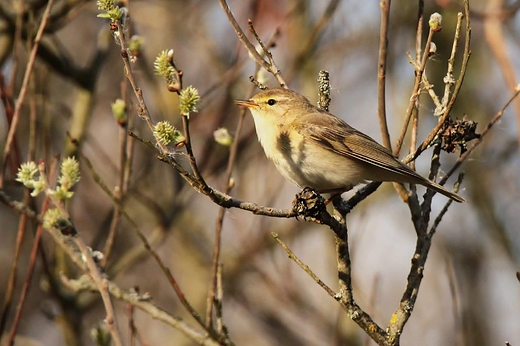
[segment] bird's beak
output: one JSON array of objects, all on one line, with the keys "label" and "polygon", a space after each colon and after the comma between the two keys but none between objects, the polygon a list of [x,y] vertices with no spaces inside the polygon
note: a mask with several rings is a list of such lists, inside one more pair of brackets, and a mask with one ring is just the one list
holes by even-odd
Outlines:
[{"label": "bird's beak", "polygon": [[251,99],[249,100],[235,100],[235,103],[240,106],[243,106],[249,108],[253,108],[258,106],[258,104],[252,100]]}]

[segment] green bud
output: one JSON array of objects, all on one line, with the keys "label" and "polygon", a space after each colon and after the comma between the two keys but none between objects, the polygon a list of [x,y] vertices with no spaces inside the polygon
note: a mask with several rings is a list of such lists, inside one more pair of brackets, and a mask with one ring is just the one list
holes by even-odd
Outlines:
[{"label": "green bud", "polygon": [[90,336],[93,341],[94,341],[95,345],[102,346],[110,346],[111,344],[112,338],[110,333],[106,327],[105,326],[97,325],[97,326],[91,329],[90,332]]},{"label": "green bud", "polygon": [[130,39],[128,43],[128,48],[132,55],[137,57],[141,54],[142,46],[144,42],[144,38],[142,37],[143,36],[133,35]]},{"label": "green bud", "polygon": [[30,195],[33,197],[35,197],[39,195],[45,188],[45,183],[40,179],[38,180],[33,182],[32,186],[30,187],[26,185],[28,187],[33,189],[33,190]]},{"label": "green bud", "polygon": [[154,127],[153,133],[155,137],[158,141],[164,145],[167,145],[171,143],[175,145],[183,144],[186,139],[180,131],[178,130],[167,121],[162,121],[157,123]]},{"label": "green bud", "polygon": [[157,56],[154,62],[154,66],[155,74],[164,78],[168,81],[170,79],[172,74],[175,74],[175,70],[173,66],[170,62],[169,53],[169,51],[165,50],[164,50]]},{"label": "green bud", "polygon": [[109,11],[115,8],[115,1],[113,0],[98,0],[97,2],[97,6],[98,10],[103,11]]},{"label": "green bud", "polygon": [[215,141],[219,144],[228,147],[232,145],[233,141],[233,139],[226,128],[220,128],[213,132]]},{"label": "green bud", "polygon": [[117,99],[116,101],[111,104],[112,112],[117,122],[121,125],[125,125],[127,120],[126,103],[121,99]]},{"label": "green bud", "polygon": [[157,57],[154,62],[154,67],[156,75],[158,75],[164,78],[167,84],[167,87],[170,92],[179,92],[181,85],[181,79],[182,73],[176,69],[174,61],[174,51],[170,49],[169,51],[162,51]]},{"label": "green bud", "polygon": [[436,44],[433,42],[431,42],[430,47],[428,54],[428,56],[431,56],[436,54],[437,48]]},{"label": "green bud", "polygon": [[429,23],[429,27],[436,32],[441,30],[442,28],[441,24],[442,22],[442,15],[438,14],[440,13],[435,12],[430,16]]},{"label": "green bud", "polygon": [[33,161],[22,164],[18,171],[17,176],[15,180],[22,183],[26,187],[34,190],[31,192],[31,196],[35,197],[45,189],[45,185],[43,181],[39,177],[35,177],[38,172],[38,168],[35,162],[31,162]]},{"label": "green bud", "polygon": [[55,189],[57,190],[48,190],[47,193],[56,197],[57,199],[62,200],[66,200],[72,198],[74,194],[74,192],[67,189],[61,186],[60,186]]},{"label": "green bud", "polygon": [[45,213],[43,217],[43,227],[47,229],[56,228],[60,219],[61,219],[61,215],[60,211],[56,208],[51,208],[53,209],[48,209]]},{"label": "green bud", "polygon": [[117,6],[115,6],[115,0],[97,0],[97,7],[99,11],[105,11],[97,15],[98,18],[110,19],[113,21],[118,20],[122,20],[122,26],[124,26],[124,20],[125,10],[121,9]]},{"label": "green bud", "polygon": [[34,176],[38,173],[38,168],[35,162],[31,161],[26,163],[22,164],[18,171],[16,179],[16,181],[23,183],[25,185],[26,182],[32,181]]},{"label": "green bud", "polygon": [[68,157],[63,160],[61,167],[61,174],[58,180],[59,185],[62,190],[67,191],[71,189],[75,184],[79,182],[80,178],[79,162],[73,157]]},{"label": "green bud", "polygon": [[185,116],[189,117],[190,112],[197,112],[197,105],[200,100],[199,91],[191,85],[181,91],[179,96],[180,98],[180,113]]}]

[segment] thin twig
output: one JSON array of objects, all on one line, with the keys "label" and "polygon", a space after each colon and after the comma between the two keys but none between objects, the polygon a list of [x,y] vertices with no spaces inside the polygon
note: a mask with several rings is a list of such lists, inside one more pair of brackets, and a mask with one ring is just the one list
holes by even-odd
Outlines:
[{"label": "thin twig", "polygon": [[[117,299],[128,303],[145,312],[153,318],[163,322],[181,331],[187,337],[198,345],[211,346],[221,346],[221,343],[211,338],[209,334],[204,330],[197,329],[186,323],[183,319],[175,317],[150,302],[150,297],[140,296],[134,292],[122,289],[112,282],[108,281],[108,289],[111,295]],[[91,280],[76,280],[74,281],[62,276],[62,281],[66,284],[68,288],[76,292],[87,290],[92,291],[98,291],[95,283]]]},{"label": "thin twig", "polygon": [[[405,162],[409,162],[416,159],[423,151],[427,149],[437,134],[441,129],[449,115],[453,106],[454,105],[459,93],[467,70],[467,66],[471,53],[470,46],[471,32],[469,12],[469,5],[468,0],[464,0],[464,5],[466,24],[465,45],[459,77],[455,84],[451,98],[447,105],[436,126],[418,148],[412,153],[402,160]],[[455,36],[454,40],[459,40],[460,37]]]},{"label": "thin twig", "polygon": [[[412,125],[410,142],[409,151],[411,152],[415,149],[417,142],[418,135],[419,119],[419,111],[418,107],[413,109],[411,122],[412,120]],[[410,168],[414,170],[416,169],[415,162],[416,161],[411,161],[409,164]],[[412,193],[416,193],[416,189],[415,184],[410,184],[410,188],[412,191]]]},{"label": "thin twig", "polygon": [[236,208],[251,212],[257,215],[263,215],[275,217],[288,218],[296,217],[296,213],[291,209],[278,209],[269,207],[261,206],[255,203],[247,201],[242,201],[214,188],[208,186],[209,190],[204,190],[202,185],[188,172],[174,160],[170,156],[166,156],[150,142],[146,142],[134,133],[130,132],[129,134],[157,152],[158,156],[158,159],[173,166],[176,171],[198,192],[207,196],[215,203],[226,208]]},{"label": "thin twig", "polygon": [[[135,78],[132,72],[131,63],[129,59],[129,55],[126,46],[125,38],[121,24],[119,21],[116,21],[117,30],[116,32],[119,44],[121,45],[121,50],[120,52],[124,65],[125,74],[132,87],[133,90],[138,101],[138,114],[147,124],[150,130],[153,132],[154,126],[148,109],[144,99],[142,90],[138,86],[135,80]],[[158,144],[164,152],[168,152],[167,148],[160,142],[156,144]]]},{"label": "thin twig", "polygon": [[[414,61],[413,62],[416,69],[420,69],[422,48],[422,37],[424,21],[424,0],[420,0],[418,6],[418,12],[416,29],[415,50],[415,59],[410,59]],[[417,135],[419,123],[419,111],[418,107],[414,107],[412,114],[412,131],[411,136],[410,147],[409,151],[412,152],[415,148],[417,140]],[[410,184],[410,188],[412,195],[416,195],[416,184]],[[407,201],[410,207],[413,215],[414,212],[413,209],[416,199],[415,197],[413,201]],[[411,169],[415,170],[415,161],[411,161],[409,165]],[[425,76],[425,71],[423,71],[421,78],[421,83]],[[430,47],[426,45],[424,52],[429,51]],[[417,103],[419,103],[419,99],[420,95],[418,95]]]},{"label": "thin twig", "polygon": [[[15,248],[10,272],[6,288],[5,296],[0,319],[0,335],[3,335],[9,315],[13,299],[15,284],[16,286],[18,266],[26,228],[28,216],[21,212],[19,219]],[[25,190],[24,193],[23,204],[27,205],[31,198],[29,190]]]},{"label": "thin twig", "polygon": [[[369,315],[356,304],[353,295],[351,272],[351,265],[350,254],[348,246],[348,233],[345,216],[347,210],[345,210],[341,198],[333,200],[335,214],[336,218],[331,218],[339,225],[332,227],[329,225],[334,232],[336,247],[336,252],[339,287],[339,292],[335,297],[339,302],[350,318],[355,322],[375,341],[380,345],[387,345],[386,339],[387,335],[385,331],[375,323]],[[324,223],[328,224],[327,219],[322,219]]]},{"label": "thin twig", "polygon": [[422,75],[425,69],[428,58],[429,48],[431,44],[434,32],[433,28],[430,28],[427,40],[425,45],[426,49],[424,50],[423,55],[421,62],[420,68],[417,70],[415,70],[415,78],[414,85],[412,93],[406,113],[405,120],[402,127],[401,132],[397,140],[396,145],[393,151],[394,155],[398,156],[402,146],[414,108],[417,107],[417,104],[420,93],[420,89],[421,85]]},{"label": "thin twig", "polygon": [[[377,299],[378,297],[380,286],[381,276],[379,273],[375,275],[371,293],[370,294],[369,301],[369,305],[367,309],[367,312],[371,314],[375,312],[376,310]],[[365,346],[369,346],[372,345],[371,340],[370,342],[370,338],[367,334],[365,342]]]},{"label": "thin twig", "polygon": [[383,0],[380,2],[381,12],[381,17],[380,40],[379,51],[378,74],[378,113],[380,128],[383,144],[387,149],[391,150],[391,143],[386,114],[386,69],[387,59],[388,37],[389,17],[391,2],[391,0]]},{"label": "thin twig", "polygon": [[42,217],[39,215],[25,204],[21,202],[14,200],[8,195],[6,193],[3,189],[0,189],[0,201],[18,213],[26,215],[33,220],[39,223],[42,223]]},{"label": "thin twig", "polygon": [[[95,283],[103,301],[106,313],[105,323],[106,323],[116,346],[122,346],[123,344],[120,330],[117,321],[117,317],[108,290],[108,280],[101,276],[99,269],[92,256],[91,252],[82,238],[77,234],[70,236],[70,237],[81,253],[82,259],[86,265],[90,276]],[[56,198],[55,195],[47,194],[51,199],[60,212],[62,217],[67,220],[70,220],[70,216],[68,212],[61,201]],[[47,188],[51,187],[49,180],[45,171],[45,166],[43,162],[38,164],[39,173],[42,180]]]},{"label": "thin twig", "polygon": [[457,50],[462,26],[462,22],[464,17],[462,13],[459,12],[457,15],[457,22],[455,30],[454,40],[452,46],[450,57],[448,61],[446,76],[444,78],[445,87],[444,92],[441,103],[442,105],[440,109],[435,109],[434,115],[438,116],[443,114],[444,110],[447,106],[450,96],[451,88],[455,82],[453,76],[454,67],[455,63],[455,58]]},{"label": "thin twig", "polygon": [[9,87],[9,93],[11,96],[15,94],[15,87],[17,80],[17,76],[20,60],[20,54],[22,43],[22,37],[24,22],[25,8],[26,2],[25,0],[21,0],[17,6],[15,26],[15,31],[13,37],[13,49],[12,53],[13,57],[13,61],[11,71],[11,75]]},{"label": "thin twig", "polygon": [[[269,45],[264,45],[264,44],[254,27],[253,23],[251,19],[249,19],[247,23],[248,23],[248,26],[249,30],[253,35],[255,39],[258,43],[263,52],[261,55],[263,60],[263,56],[267,57],[271,66],[274,66],[275,64],[272,54],[269,48],[266,47]],[[257,75],[258,71],[254,74]]]},{"label": "thin twig", "polygon": [[271,236],[279,243],[286,252],[291,260],[292,260],[304,271],[320,286],[327,292],[327,294],[335,299],[337,299],[336,293],[317,276],[306,264],[301,261],[279,237],[278,233],[274,232],[271,232]]},{"label": "thin twig", "polygon": [[[422,79],[423,89],[427,91],[430,96],[436,107],[436,110],[442,108],[442,104],[437,95],[433,89],[433,85],[428,80],[426,72],[424,72],[422,76]],[[419,66],[412,56],[407,52],[406,54],[410,63],[411,64],[418,70]]]},{"label": "thin twig", "polygon": [[195,157],[193,153],[192,146],[190,130],[189,123],[189,117],[183,115],[182,120],[184,136],[186,138],[184,146],[188,155],[190,166],[194,175],[196,179],[200,182],[204,189],[208,189],[208,186],[201,174],[198,168],[197,162]]},{"label": "thin twig", "polygon": [[108,263],[114,244],[116,235],[120,225],[121,219],[121,212],[120,207],[126,195],[129,184],[131,172],[131,167],[133,159],[133,139],[127,135],[128,130],[131,129],[134,122],[134,117],[127,117],[130,112],[130,103],[128,99],[128,87],[129,81],[125,77],[121,83],[121,98],[125,104],[127,116],[126,117],[126,121],[119,126],[120,152],[118,186],[114,193],[119,202],[115,204],[115,206],[109,230],[102,252],[105,255],[99,265],[104,269]]},{"label": "thin twig", "polygon": [[[121,219],[121,211],[120,209],[128,189],[131,172],[131,167],[133,156],[133,138],[128,136],[127,134],[133,123],[133,117],[127,117],[126,121],[122,124],[120,124],[119,133],[120,153],[119,168],[118,185],[114,190],[114,196],[118,201],[115,205],[110,226],[102,252],[105,255],[99,264],[100,268],[105,269],[111,254],[115,240],[116,235],[120,225]],[[128,81],[125,77],[121,83],[121,96],[126,108],[126,113],[130,115],[129,108],[129,103],[127,97]],[[77,144],[76,140],[71,138],[73,144]]]},{"label": "thin twig", "polygon": [[[414,226],[419,238],[427,232],[427,228],[430,221],[432,205],[433,196],[435,195],[435,191],[426,188],[421,205],[414,209],[419,216],[417,219],[411,218],[414,219]],[[433,150],[431,156],[431,161],[429,173],[428,178],[433,181],[437,175],[440,167],[441,141],[437,141],[433,147]]]},{"label": "thin twig", "polygon": [[[419,65],[421,59],[422,43],[422,39],[424,19],[424,0],[419,0],[418,3],[418,7],[417,12],[418,10],[417,21],[415,43],[415,51],[416,55],[415,59],[412,60],[416,61]],[[429,49],[429,46],[424,48]]]},{"label": "thin twig", "polygon": [[228,331],[223,319],[223,296],[224,292],[222,276],[223,276],[223,268],[222,264],[219,264],[217,272],[217,280],[215,301],[216,309],[216,314],[217,332],[222,335],[224,335],[229,339]]},{"label": "thin twig", "polygon": [[16,104],[11,124],[5,145],[0,172],[0,188],[3,187],[6,164],[11,148],[17,128],[20,116],[21,109],[28,89],[29,82],[34,66],[39,45],[53,5],[54,0],[49,0],[42,16],[42,20],[35,38],[33,46],[30,53],[28,62],[25,71],[24,76]]},{"label": "thin twig", "polygon": [[[438,226],[442,220],[443,216],[445,215],[453,201],[452,199],[448,199],[443,208],[435,219],[429,231],[430,236],[431,236],[435,233]],[[461,183],[464,178],[464,173],[459,173],[459,175],[456,183],[454,187],[454,192],[458,192]]]},{"label": "thin twig", "polygon": [[[15,104],[16,102],[13,98],[11,90],[9,91],[5,83],[4,74],[0,72],[0,97],[4,108],[4,112],[7,123],[8,129],[11,125],[13,117]],[[8,164],[12,172],[16,172],[17,168],[21,166],[21,156],[17,141],[15,136],[13,142],[13,146],[12,153],[9,157],[8,162],[4,162],[7,167]],[[34,98],[30,99],[30,106],[32,112],[32,106],[35,102]],[[13,64],[16,64],[16,56],[13,56]],[[30,137],[29,142],[30,147],[32,137]],[[12,80],[17,80],[17,78],[13,77]],[[4,166],[4,170],[9,168]]]},{"label": "thin twig", "polygon": [[381,186],[382,182],[372,182],[368,184],[359,189],[348,201],[346,201],[348,211],[352,210],[352,209],[374,192]]},{"label": "thin twig", "polygon": [[255,61],[273,75],[277,80],[280,86],[285,87],[288,85],[283,78],[281,72],[278,67],[274,63],[274,61],[268,62],[259,54],[255,47],[247,38],[245,34],[236,20],[233,15],[226,1],[224,0],[219,0],[219,2],[228,19],[236,33],[238,38],[244,45]]},{"label": "thin twig", "polygon": [[[206,325],[210,325],[211,323],[213,311],[213,302],[215,295],[218,265],[220,256],[221,238],[223,223],[226,209],[222,206],[217,217],[215,232],[215,240],[213,252],[211,276],[210,287],[208,291],[208,295],[206,301],[206,314],[205,321]],[[239,140],[242,130],[246,112],[246,108],[241,108],[239,118],[235,132],[235,137],[231,147],[225,175],[224,190],[223,188],[224,193],[228,194],[233,186],[230,183],[238,151]],[[252,85],[249,95],[253,94],[254,87]]]},{"label": "thin twig", "polygon": [[[8,345],[14,345],[14,342],[20,321],[22,311],[30,286],[36,263],[36,259],[40,245],[43,228],[43,224],[38,224],[34,237],[26,277],[23,285],[18,304],[9,335]],[[50,198],[47,194],[43,202],[40,214],[42,218],[47,210],[50,203]],[[51,173],[50,172],[51,179],[54,179],[57,170],[58,160],[55,160],[52,166]]]},{"label": "thin twig", "polygon": [[306,33],[305,39],[303,43],[303,47],[296,52],[291,52],[296,55],[293,59],[294,63],[289,67],[289,71],[286,75],[288,80],[292,80],[295,74],[301,72],[302,68],[307,61],[314,56],[313,54],[317,49],[319,41],[328,25],[330,23],[333,16],[336,12],[340,3],[340,0],[330,0],[326,8],[320,17],[313,26]]}]

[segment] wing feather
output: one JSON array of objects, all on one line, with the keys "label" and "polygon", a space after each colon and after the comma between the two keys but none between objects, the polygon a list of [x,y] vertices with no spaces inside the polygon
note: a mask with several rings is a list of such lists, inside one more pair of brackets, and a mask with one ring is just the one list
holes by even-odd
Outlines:
[{"label": "wing feather", "polygon": [[346,157],[356,159],[380,168],[394,173],[411,177],[423,181],[424,178],[408,167],[396,159],[390,151],[365,134],[353,128],[341,119],[325,112],[307,114],[295,120],[291,125],[305,138],[311,140],[316,144],[325,149]]}]

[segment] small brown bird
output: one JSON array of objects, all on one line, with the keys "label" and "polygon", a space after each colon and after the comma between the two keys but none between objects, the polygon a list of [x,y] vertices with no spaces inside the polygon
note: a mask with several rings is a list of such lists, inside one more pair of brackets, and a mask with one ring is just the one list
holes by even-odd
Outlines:
[{"label": "small brown bird", "polygon": [[236,100],[237,104],[249,108],[253,116],[257,135],[267,157],[273,161],[278,170],[287,180],[300,187],[310,187],[321,193],[342,193],[361,183],[368,181],[386,181],[418,184],[423,185],[458,202],[464,202],[465,199],[417,173],[396,159],[389,150],[379,144],[367,135],[353,128],[341,119],[312,105],[305,97],[293,91],[282,88],[274,88],[260,92],[248,100]]}]

